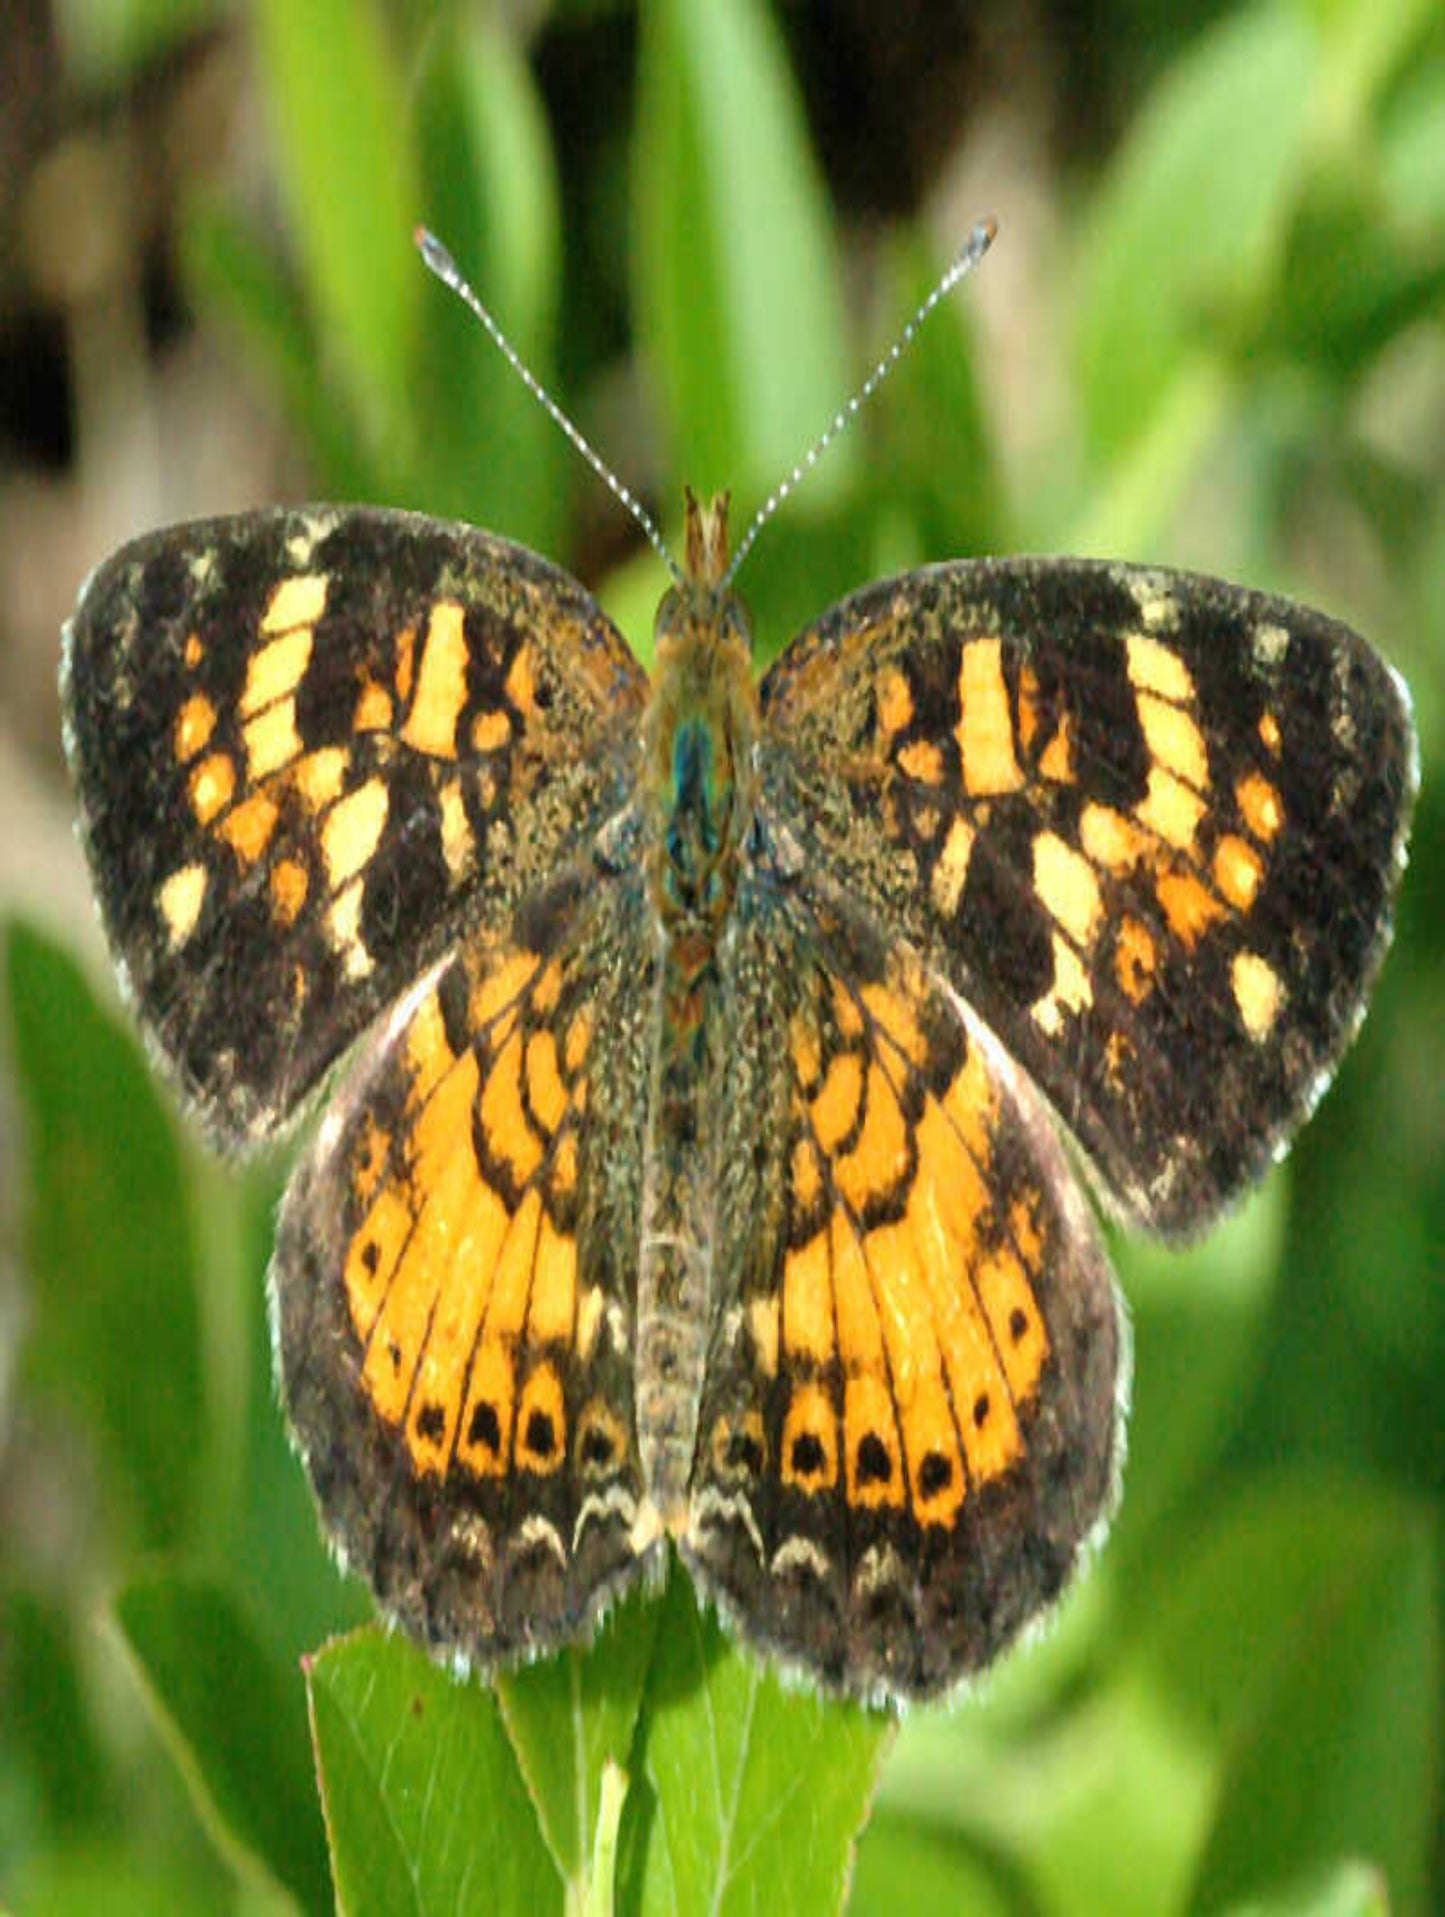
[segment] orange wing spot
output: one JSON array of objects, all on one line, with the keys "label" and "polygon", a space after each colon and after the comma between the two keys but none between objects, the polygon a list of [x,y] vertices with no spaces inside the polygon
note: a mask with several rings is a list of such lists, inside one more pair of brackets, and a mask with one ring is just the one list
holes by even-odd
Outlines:
[{"label": "orange wing spot", "polygon": [[285,858],[278,861],[270,873],[269,887],[273,919],[283,930],[294,924],[305,904],[309,886],[309,877],[306,866],[296,858]]},{"label": "orange wing spot", "polygon": [[816,1203],[822,1188],[821,1169],[816,1151],[810,1139],[803,1137],[798,1140],[791,1155],[790,1182],[792,1199],[797,1212],[807,1214]]},{"label": "orange wing spot", "polygon": [[813,1096],[819,1085],[822,1072],[821,1046],[816,1022],[813,1016],[795,1013],[790,1020],[788,1038],[789,1053],[796,1081],[805,1098]]},{"label": "orange wing spot", "polygon": [[344,1263],[344,1279],[351,1321],[362,1343],[369,1338],[413,1222],[412,1212],[401,1190],[393,1185],[382,1188],[348,1247]]},{"label": "orange wing spot", "polygon": [[1268,751],[1277,758],[1280,754],[1282,742],[1280,729],[1275,713],[1267,712],[1262,715],[1258,725],[1258,735]]},{"label": "orange wing spot", "polygon": [[942,847],[939,852],[930,877],[930,894],[934,907],[943,918],[951,918],[956,910],[966,882],[975,836],[974,828],[960,816],[955,816],[951,821]]},{"label": "orange wing spot", "polygon": [[1115,1031],[1108,1035],[1105,1046],[1105,1068],[1110,1082],[1118,1092],[1126,1090],[1125,1075],[1133,1066],[1137,1058],[1136,1050],[1130,1039],[1123,1032]]},{"label": "orange wing spot", "polygon": [[330,886],[338,890],[364,869],[373,857],[385,827],[389,811],[389,790],[379,776],[367,780],[336,803],[327,816],[321,830],[321,847]]},{"label": "orange wing spot", "polygon": [[556,1141],[553,1151],[551,1174],[551,1187],[557,1198],[570,1198],[576,1191],[578,1165],[576,1135],[569,1129]]},{"label": "orange wing spot", "polygon": [[843,1418],[847,1492],[850,1503],[866,1508],[901,1507],[907,1501],[898,1428],[887,1388],[880,1374],[849,1376],[845,1385]]},{"label": "orange wing spot", "polygon": [[217,828],[217,835],[232,847],[244,867],[252,866],[263,856],[270,843],[279,815],[278,803],[264,792],[258,792],[243,802],[222,819]]},{"label": "orange wing spot", "polygon": [[924,1069],[930,1060],[929,1048],[917,1019],[915,1008],[922,1000],[928,988],[919,969],[900,960],[894,968],[894,985],[890,987],[873,983],[864,986],[860,994],[867,1013],[882,1033],[915,1068]]},{"label": "orange wing spot", "polygon": [[1195,687],[1188,669],[1176,651],[1157,640],[1141,634],[1133,634],[1126,639],[1126,658],[1128,675],[1137,695],[1149,695],[1179,703],[1187,702],[1195,696]]},{"label": "orange wing spot", "polygon": [[533,1371],[523,1388],[516,1419],[515,1457],[518,1468],[545,1476],[555,1472],[566,1458],[567,1432],[563,1391],[559,1376],[553,1364],[543,1364]]},{"label": "orange wing spot", "polygon": [[1038,769],[1044,779],[1056,784],[1071,785],[1075,779],[1070,723],[1067,714],[1061,714],[1055,732],[1039,756]]},{"label": "orange wing spot", "polygon": [[480,976],[472,995],[469,1010],[474,1026],[480,1030],[486,1028],[501,1013],[515,1008],[538,970],[538,960],[527,952],[518,950],[507,953],[499,963],[493,965]]},{"label": "orange wing spot", "polygon": [[532,647],[524,644],[519,647],[510,665],[504,684],[504,690],[513,707],[522,718],[529,719],[534,715],[536,708],[536,687]]},{"label": "orange wing spot", "polygon": [[556,1131],[567,1109],[568,1099],[559,1071],[556,1042],[550,1030],[543,1027],[531,1033],[526,1045],[526,1082],[528,1102],[535,1117],[548,1137]]},{"label": "orange wing spot", "polygon": [[987,1073],[980,1047],[971,1041],[964,1062],[943,1099],[943,1111],[955,1129],[975,1166],[986,1173],[992,1159],[992,1139],[998,1112],[997,1092]]},{"label": "orange wing spot", "polygon": [[254,783],[262,781],[289,764],[303,753],[302,742],[296,728],[294,697],[286,696],[269,705],[244,724],[243,736],[247,757],[248,778]]},{"label": "orange wing spot", "polygon": [[525,1323],[542,1219],[541,1199],[537,1191],[532,1189],[526,1192],[517,1211],[509,1221],[495,1267],[486,1321],[487,1336],[519,1337]]},{"label": "orange wing spot", "polygon": [[1028,1269],[1037,1270],[1041,1265],[1044,1248],[1044,1234],[1039,1222],[1038,1194],[1015,1196],[1009,1207],[1009,1224],[1012,1237]]},{"label": "orange wing spot", "polygon": [[[908,1129],[896,1097],[884,1072],[875,1064],[868,1069],[863,1127],[855,1147],[835,1163],[834,1179],[854,1212],[861,1214],[871,1199],[893,1191],[907,1172],[910,1163]],[[842,1054],[841,1058],[854,1058],[855,1054]],[[818,1136],[823,1143],[821,1124]]]},{"label": "orange wing spot", "polygon": [[766,1460],[766,1436],[761,1415],[756,1409],[748,1409],[735,1423],[724,1415],[714,1422],[711,1443],[713,1469],[719,1478],[737,1480],[755,1476],[761,1472]]},{"label": "orange wing spot", "polygon": [[414,681],[415,627],[407,626],[396,637],[396,657],[393,679],[397,699],[404,704],[409,699]]},{"label": "orange wing spot", "polygon": [[583,1291],[579,1301],[575,1347],[578,1359],[584,1364],[590,1361],[605,1314],[606,1299],[600,1286],[594,1285]]},{"label": "orange wing spot", "polygon": [[907,1215],[923,1270],[944,1370],[970,1479],[977,1483],[1001,1474],[1020,1453],[1017,1423],[988,1327],[971,1285],[961,1278],[975,1263],[979,1223],[990,1208],[990,1194],[935,1106],[929,1108],[920,1124],[920,1173]]},{"label": "orange wing spot", "polygon": [[1217,844],[1213,865],[1213,874],[1216,887],[1225,900],[1238,910],[1247,912],[1252,907],[1263,876],[1263,864],[1246,840],[1234,835],[1225,835]]},{"label": "orange wing spot", "polygon": [[1226,916],[1226,909],[1193,873],[1179,867],[1169,867],[1160,873],[1156,882],[1157,896],[1171,932],[1191,952],[1212,925]]},{"label": "orange wing spot", "polygon": [[193,630],[188,636],[184,644],[183,655],[186,666],[193,670],[199,666],[205,656],[205,650],[198,633]]},{"label": "orange wing spot", "polygon": [[184,701],[177,716],[174,732],[174,752],[178,761],[185,763],[195,756],[207,745],[215,728],[217,716],[214,705],[203,693],[196,692]]},{"label": "orange wing spot", "polygon": [[313,635],[309,626],[302,626],[285,632],[255,652],[249,662],[245,686],[240,697],[240,711],[243,717],[252,717],[283,700],[290,701],[309,663],[313,644]]},{"label": "orange wing spot", "polygon": [[1029,755],[1040,724],[1038,709],[1039,681],[1032,667],[1024,664],[1019,675],[1017,706],[1018,742],[1026,758]]},{"label": "orange wing spot", "polygon": [[534,1345],[571,1342],[576,1309],[578,1260],[576,1240],[572,1235],[558,1232],[544,1211],[539,1230],[527,1325],[527,1336]]},{"label": "orange wing spot", "polygon": [[1139,1005],[1151,989],[1157,968],[1158,954],[1152,934],[1140,920],[1127,915],[1121,921],[1118,928],[1114,961],[1116,978],[1120,989],[1132,1004]]},{"label": "orange wing spot", "polygon": [[912,693],[906,675],[896,667],[890,666],[881,671],[877,679],[876,700],[879,726],[887,738],[891,738],[907,726],[913,718],[914,708]]},{"label": "orange wing spot", "polygon": [[413,1116],[426,1105],[438,1085],[456,1063],[456,1057],[449,1045],[438,999],[433,992],[417,1009],[407,1036],[407,1063],[410,1080],[407,1097],[408,1110]]},{"label": "orange wing spot", "polygon": [[924,740],[914,740],[903,746],[897,753],[897,763],[907,776],[922,783],[935,786],[944,783],[946,769],[943,755],[937,744]]},{"label": "orange wing spot", "polygon": [[1033,841],[1033,872],[1035,888],[1046,910],[1078,946],[1087,949],[1095,940],[1103,914],[1103,899],[1095,870],[1086,858],[1053,832],[1040,832]]},{"label": "orange wing spot", "polygon": [[860,1037],[864,1029],[863,1014],[853,994],[841,979],[834,979],[832,987],[832,1000],[834,1019],[839,1033],[844,1040],[850,1042]]},{"label": "orange wing spot", "polygon": [[1184,851],[1191,848],[1206,808],[1205,800],[1163,765],[1154,764],[1148,775],[1146,797],[1135,807],[1135,815],[1140,823],[1170,845]]},{"label": "orange wing spot", "polygon": [[539,974],[531,992],[531,1002],[534,1012],[540,1015],[550,1014],[559,1002],[562,979],[562,968],[555,959],[548,962]]},{"label": "orange wing spot", "polygon": [[1164,699],[1140,691],[1136,703],[1145,740],[1155,762],[1199,792],[1207,790],[1209,783],[1207,751],[1199,727],[1188,712]]},{"label": "orange wing spot", "polygon": [[746,1319],[757,1362],[764,1375],[769,1378],[776,1376],[778,1361],[780,1307],[777,1293],[752,1299],[746,1307]]},{"label": "orange wing spot", "polygon": [[459,1460],[478,1476],[497,1477],[504,1475],[509,1467],[515,1373],[511,1352],[498,1341],[489,1339],[478,1348],[471,1369],[456,1447]]},{"label": "orange wing spot", "polygon": [[1007,691],[1002,670],[1002,647],[999,639],[975,639],[963,645],[959,682],[960,716],[956,729],[965,790],[975,799],[1019,790],[1025,780],[1016,755]]},{"label": "orange wing spot", "polygon": [[862,1061],[857,1053],[845,1051],[835,1055],[829,1065],[821,1087],[811,1102],[811,1116],[819,1147],[829,1155],[859,1120],[864,1083]]},{"label": "orange wing spot", "polygon": [[874,1281],[916,1511],[921,1521],[942,1522],[954,1516],[965,1492],[961,1455],[944,1385],[941,1356],[924,1256],[916,1234],[907,1220],[876,1229],[867,1239],[866,1256]]},{"label": "orange wing spot", "polygon": [[473,750],[480,752],[489,752],[501,750],[509,744],[511,739],[511,717],[503,708],[481,712],[473,721],[471,735]]},{"label": "orange wing spot", "polygon": [[313,626],[325,610],[329,577],[323,573],[290,576],[281,581],[273,591],[261,622],[261,630],[266,633],[285,633],[294,628]]},{"label": "orange wing spot", "polygon": [[471,826],[457,779],[453,777],[440,786],[438,797],[441,820],[441,838],[443,855],[451,881],[455,884],[471,870],[475,847]]},{"label": "orange wing spot", "polygon": [[235,766],[231,758],[224,751],[211,754],[196,767],[190,776],[188,792],[192,813],[199,825],[206,826],[232,801],[235,788]]},{"label": "orange wing spot", "polygon": [[592,1032],[591,1016],[584,1010],[579,1009],[572,1018],[564,1035],[563,1050],[563,1060],[568,1076],[575,1079],[585,1063],[590,1045]]},{"label": "orange wing spot", "polygon": [[881,1377],[884,1363],[884,1347],[872,1290],[861,1246],[842,1210],[834,1210],[829,1227],[832,1243],[832,1278],[838,1355],[846,1373],[867,1372]]},{"label": "orange wing spot", "polygon": [[540,1165],[544,1147],[529,1123],[522,1099],[523,1046],[519,1031],[514,1026],[491,1063],[481,1095],[480,1120],[488,1151],[494,1158],[506,1161],[518,1186],[528,1183]]},{"label": "orange wing spot", "polygon": [[386,1166],[391,1144],[391,1134],[380,1126],[372,1116],[368,1115],[352,1155],[351,1172],[351,1190],[359,1205],[370,1204]]},{"label": "orange wing spot", "polygon": [[366,678],[358,698],[353,718],[353,729],[358,732],[389,730],[394,722],[394,702],[389,689],[372,679]]},{"label": "orange wing spot", "polygon": [[1241,1019],[1250,1038],[1257,1043],[1266,1039],[1274,1028],[1284,999],[1284,989],[1277,972],[1258,954],[1243,949],[1235,955],[1231,967],[1231,986]]},{"label": "orange wing spot", "polygon": [[975,1282],[1015,1404],[1024,1404],[1034,1391],[1050,1349],[1047,1333],[1025,1269],[1013,1247],[1004,1245],[987,1256],[976,1270]]},{"label": "orange wing spot", "polygon": [[584,1477],[605,1477],[617,1469],[627,1455],[629,1444],[627,1428],[604,1401],[593,1398],[583,1406],[577,1421],[574,1443],[574,1455]]},{"label": "orange wing spot", "polygon": [[1041,1030],[1051,1037],[1057,1037],[1062,1031],[1067,1020],[1087,1010],[1093,1003],[1092,983],[1076,951],[1057,931],[1051,935],[1053,978],[1049,990],[1031,1006],[1031,1014]]},{"label": "orange wing spot", "polygon": [[158,888],[157,901],[161,915],[165,919],[170,945],[174,951],[184,945],[194,931],[203,906],[209,882],[205,867],[196,861],[173,872]]},{"label": "orange wing spot", "polygon": [[316,811],[333,804],[341,795],[350,761],[348,752],[343,747],[324,747],[304,756],[297,764],[292,775],[295,786],[303,801],[311,810]]},{"label": "orange wing spot", "polygon": [[790,1361],[804,1356],[821,1367],[834,1357],[834,1329],[826,1231],[820,1230],[804,1245],[788,1253],[784,1261],[782,1307],[782,1340]]},{"label": "orange wing spot", "polygon": [[790,1393],[781,1439],[780,1469],[783,1485],[811,1496],[835,1488],[838,1475],[837,1418],[826,1390],[815,1381],[795,1386]]},{"label": "orange wing spot", "polygon": [[1086,856],[1112,873],[1126,872],[1148,852],[1149,842],[1146,835],[1124,815],[1110,807],[1095,802],[1085,805],[1080,816],[1080,842]]},{"label": "orange wing spot", "polygon": [[1267,845],[1273,841],[1283,823],[1284,813],[1279,794],[1275,787],[1258,773],[1249,773],[1236,784],[1235,795],[1238,808],[1248,830],[1258,842]]},{"label": "orange wing spot", "polygon": [[400,736],[404,742],[418,751],[434,757],[455,757],[457,724],[465,706],[467,653],[463,608],[455,602],[442,600],[433,605],[423,646],[414,697]]}]

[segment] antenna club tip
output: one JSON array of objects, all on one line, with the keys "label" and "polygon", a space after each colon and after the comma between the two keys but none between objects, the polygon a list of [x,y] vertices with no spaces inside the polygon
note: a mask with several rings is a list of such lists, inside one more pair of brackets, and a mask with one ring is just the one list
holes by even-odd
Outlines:
[{"label": "antenna club tip", "polygon": [[976,229],[982,243],[985,247],[991,245],[998,235],[999,223],[996,217],[992,215],[987,215],[980,219]]}]

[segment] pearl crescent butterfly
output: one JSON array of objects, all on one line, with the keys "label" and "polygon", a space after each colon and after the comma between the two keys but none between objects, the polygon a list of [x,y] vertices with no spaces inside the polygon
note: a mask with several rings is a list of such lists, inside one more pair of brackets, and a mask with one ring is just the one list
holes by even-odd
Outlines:
[{"label": "pearl crescent butterfly", "polygon": [[726,501],[689,502],[687,566],[660,605],[651,678],[586,591],[543,560],[486,532],[386,510],[275,510],[169,529],[125,546],[87,582],[64,645],[66,735],[94,882],[123,981],[157,1056],[216,1143],[240,1150],[271,1137],[346,1056],[348,1063],[284,1198],[271,1281],[280,1388],[329,1536],[393,1618],[434,1649],[486,1668],[575,1640],[673,1548],[743,1637],[831,1688],[874,1698],[929,1697],[986,1664],[1062,1590],[1115,1495],[1127,1370],[1127,1328],[1077,1163],[1125,1223],[1172,1240],[1199,1233],[1279,1157],[1351,1040],[1385,949],[1417,769],[1405,688],[1353,631],[1290,602],[1176,572],[1052,559],[944,563],[868,587],[821,616],[755,681],[749,620],[727,573]]}]

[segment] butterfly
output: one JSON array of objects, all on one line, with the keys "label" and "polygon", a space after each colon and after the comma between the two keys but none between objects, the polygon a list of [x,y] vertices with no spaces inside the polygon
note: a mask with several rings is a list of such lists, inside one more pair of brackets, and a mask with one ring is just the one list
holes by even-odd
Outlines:
[{"label": "butterfly", "polygon": [[1354,1034],[1386,946],[1417,770],[1404,685],[1347,627],[1289,602],[1180,572],[1059,559],[952,562],[868,586],[822,615],[756,680],[750,622],[727,568],[726,501],[687,498],[687,563],[660,605],[650,678],[596,602],[560,569],[488,532],[395,511],[329,508],[263,511],[167,529],[125,546],[89,579],[64,640],[65,735],[94,883],[122,979],[156,1054],[216,1144],[241,1151],[271,1137],[347,1061],[283,1201],[270,1284],[280,1388],[327,1532],[388,1614],[432,1648],[486,1669],[585,1637],[616,1596],[676,1552],[743,1638],[831,1688],[879,1700],[933,1696],[985,1665],[1060,1592],[1114,1500],[1128,1368],[1127,1327],[1078,1166],[1123,1223],[1174,1241],[1201,1232],[1281,1155]]}]

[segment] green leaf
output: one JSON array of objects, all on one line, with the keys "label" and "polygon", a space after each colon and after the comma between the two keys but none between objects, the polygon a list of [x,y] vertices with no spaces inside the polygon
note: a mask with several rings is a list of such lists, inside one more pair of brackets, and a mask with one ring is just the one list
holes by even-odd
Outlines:
[{"label": "green leaf", "polygon": [[407,1641],[367,1628],[328,1646],[307,1667],[310,1706],[338,1907],[353,1917],[440,1913],[561,1911],[563,1887],[543,1840],[495,1698],[479,1681],[456,1681]]},{"label": "green leaf", "polygon": [[664,1602],[644,1708],[640,1767],[624,1809],[622,1838],[624,1902],[647,1913],[711,1911],[719,1914],[767,1909],[825,1912],[840,1910],[847,1889],[855,1840],[867,1813],[892,1723],[888,1716],[785,1687],[773,1666],[732,1648],[712,1613],[699,1607],[686,1576],[675,1570]]},{"label": "green leaf", "polygon": [[394,68],[374,0],[311,0],[303,7],[286,0],[258,0],[251,15],[270,101],[272,123],[315,331],[338,374],[369,445],[386,450],[404,441],[415,315],[421,287],[410,237],[420,211],[403,86]]},{"label": "green leaf", "polygon": [[1317,48],[1308,23],[1294,7],[1267,7],[1240,12],[1202,37],[1156,88],[1100,191],[1081,240],[1077,354],[1090,439],[1099,455],[1110,459],[1149,425],[1181,367],[1228,313],[1263,303],[1273,276],[1305,149]]},{"label": "green leaf", "polygon": [[1265,1895],[1229,1906],[1229,1917],[1390,1917],[1391,1903],[1388,1886],[1379,1870],[1362,1862],[1348,1862],[1309,1874]]},{"label": "green leaf", "polygon": [[29,1173],[24,1234],[33,1316],[22,1353],[22,1377],[32,1388],[89,1422],[102,1474],[126,1507],[142,1546],[159,1547],[179,1541],[191,1521],[205,1434],[191,1246],[176,1142],[135,1045],[100,1011],[74,963],[35,929],[12,921],[4,933],[4,963]]},{"label": "green leaf", "polygon": [[[836,411],[848,391],[841,299],[823,186],[807,143],[803,117],[775,25],[759,0],[734,0],[729,6],[694,6],[682,0],[653,0],[642,12],[635,175],[637,319],[672,441],[673,465],[700,493],[730,487],[759,498],[789,470]],[[838,485],[849,457],[846,446],[808,488],[814,502]]]},{"label": "green leaf", "polygon": [[604,1773],[608,1765],[627,1771],[657,1625],[659,1605],[638,1594],[614,1610],[590,1649],[567,1651],[496,1679],[497,1699],[549,1847],[561,1875],[573,1888],[574,1905],[581,1905],[596,1844]]},{"label": "green leaf", "polygon": [[304,1910],[322,1912],[331,1906],[325,1843],[311,1769],[304,1694],[299,1672],[286,1670],[268,1654],[231,1594],[216,1582],[165,1573],[131,1583],[116,1601],[115,1618],[135,1661],[149,1701],[202,1814],[220,1848],[244,1874],[260,1870],[291,1892]]},{"label": "green leaf", "polygon": [[883,1811],[871,1818],[860,1840],[848,1911],[850,1917],[897,1917],[905,1909],[910,1917],[952,1917],[964,1910],[972,1917],[1012,1917],[1022,1900],[1008,1892],[1003,1874],[986,1864],[974,1848],[951,1833],[931,1828],[925,1820],[909,1818],[894,1811]]},{"label": "green leaf", "polygon": [[[553,385],[555,324],[561,269],[559,190],[546,120],[529,68],[511,33],[481,14],[444,15],[430,32],[417,95],[417,122],[425,184],[426,216],[544,387]],[[447,291],[428,279],[423,289],[414,400],[424,452],[415,487],[428,510],[485,524],[551,555],[560,549],[566,488],[559,479],[573,455],[561,435],[471,313]]]}]

